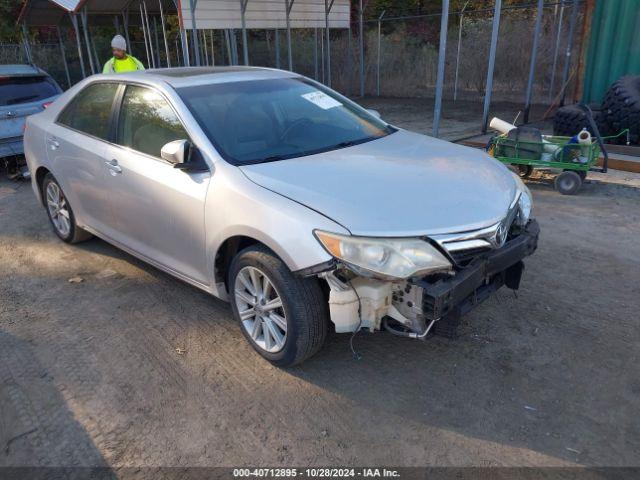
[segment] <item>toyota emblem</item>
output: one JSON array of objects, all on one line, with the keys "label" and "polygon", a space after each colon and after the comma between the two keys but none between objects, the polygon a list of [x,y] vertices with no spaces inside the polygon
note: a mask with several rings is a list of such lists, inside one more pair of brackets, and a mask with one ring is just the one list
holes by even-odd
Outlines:
[{"label": "toyota emblem", "polygon": [[507,224],[505,221],[501,222],[496,231],[495,238],[495,244],[497,248],[499,248],[503,246],[506,241],[508,233],[508,228]]}]

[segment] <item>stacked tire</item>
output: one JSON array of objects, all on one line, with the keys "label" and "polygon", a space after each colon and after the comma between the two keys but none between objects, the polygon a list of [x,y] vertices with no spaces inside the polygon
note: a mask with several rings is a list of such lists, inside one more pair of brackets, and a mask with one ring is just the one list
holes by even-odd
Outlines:
[{"label": "stacked tire", "polygon": [[[595,122],[602,136],[613,136],[628,128],[631,144],[640,144],[640,75],[630,75],[619,78],[607,91],[602,105],[591,105]],[[592,129],[586,113],[579,105],[570,105],[559,108],[554,117],[554,135],[571,136],[575,135],[585,128],[593,135]],[[621,136],[617,141],[626,142],[626,136]]]},{"label": "stacked tire", "polygon": [[[611,86],[606,93],[602,106],[601,117],[603,124],[604,135],[615,135],[628,128],[631,143],[636,144],[640,143],[640,75],[623,76]],[[626,143],[626,137],[622,136],[620,140]]]},{"label": "stacked tire", "polygon": [[[595,135],[585,110],[577,105],[569,105],[559,108],[556,112],[554,118],[554,134],[560,136],[565,136],[572,137],[580,132],[584,127],[593,135]],[[590,105],[596,125],[600,131],[601,135],[605,135],[602,130],[603,126],[603,117],[599,105]]]}]

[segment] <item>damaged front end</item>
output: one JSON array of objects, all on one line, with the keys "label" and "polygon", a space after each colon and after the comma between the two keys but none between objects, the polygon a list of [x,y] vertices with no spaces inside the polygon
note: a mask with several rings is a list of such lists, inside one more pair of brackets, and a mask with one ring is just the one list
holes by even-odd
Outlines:
[{"label": "damaged front end", "polygon": [[[322,237],[323,231],[317,236],[337,260],[332,269],[318,274],[330,287],[329,301],[330,313],[336,332],[354,332],[364,328],[370,331],[385,329],[395,334],[415,338],[424,338],[434,325],[437,332],[453,337],[460,317],[481,303],[502,286],[517,291],[524,268],[523,259],[536,251],[539,228],[535,220],[517,222],[517,208],[515,213],[493,227],[463,234],[438,236],[419,240],[424,245],[412,244],[398,240],[381,240],[379,244],[370,239],[357,239],[359,255],[356,266],[343,258],[356,254],[349,251],[350,245],[339,239],[340,244],[330,244],[335,238]],[[394,277],[382,268],[375,271],[361,266],[367,260],[389,261],[394,249],[402,256],[411,258],[407,265],[396,265],[392,267],[406,274],[405,278]],[[412,267],[416,271],[408,274]]]}]

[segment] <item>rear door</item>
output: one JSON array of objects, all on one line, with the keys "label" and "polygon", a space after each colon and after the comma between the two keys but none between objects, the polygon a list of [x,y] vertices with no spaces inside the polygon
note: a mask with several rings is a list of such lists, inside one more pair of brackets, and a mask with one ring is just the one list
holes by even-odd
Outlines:
[{"label": "rear door", "polygon": [[109,203],[112,197],[107,180],[109,175],[105,162],[106,149],[110,133],[110,123],[119,83],[91,83],[84,88],[62,111],[55,122],[48,126],[45,139],[49,158],[53,168],[53,173],[61,184],[69,200],[81,226],[88,226],[110,237],[113,231],[113,220]]},{"label": "rear door", "polygon": [[175,169],[173,165],[159,158],[162,145],[175,140],[190,139],[182,122],[166,98],[158,91],[142,86],[128,85],[122,98],[117,124],[115,144],[107,147],[107,160],[110,164],[108,183],[116,230],[114,239],[150,260],[202,284],[208,284],[205,249],[204,209],[206,194],[210,178],[210,172],[187,172]]},{"label": "rear door", "polygon": [[16,151],[4,151],[5,149],[16,148],[10,145],[14,142],[19,142],[22,137],[26,117],[39,112],[43,110],[45,101],[61,93],[56,83],[49,77],[41,75],[22,76],[12,76],[0,77],[0,156],[22,153],[21,147]]}]

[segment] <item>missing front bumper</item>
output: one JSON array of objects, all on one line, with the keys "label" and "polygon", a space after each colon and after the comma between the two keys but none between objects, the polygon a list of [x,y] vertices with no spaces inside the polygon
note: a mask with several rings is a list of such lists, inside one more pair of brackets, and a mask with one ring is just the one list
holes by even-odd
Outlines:
[{"label": "missing front bumper", "polygon": [[351,332],[363,329],[374,331],[386,326],[389,318],[396,321],[407,331],[414,333],[403,336],[425,337],[429,326],[433,326],[436,332],[448,329],[454,331],[460,317],[484,301],[502,286],[517,290],[524,268],[523,259],[535,251],[539,232],[538,224],[533,219],[520,234],[509,241],[501,248],[481,255],[449,277],[441,274],[439,278],[433,276],[405,281],[391,282],[377,279],[354,276],[341,279],[339,270],[323,271],[317,275],[328,282],[330,316],[337,332]]},{"label": "missing front bumper", "polygon": [[453,276],[431,282],[426,278],[414,281],[414,285],[422,289],[422,314],[426,320],[438,320],[452,313],[459,315],[465,314],[480,304],[503,285],[515,290],[519,288],[520,281],[524,268],[523,259],[535,251],[539,234],[539,226],[535,220],[531,220],[521,234],[509,241],[501,248],[480,256],[474,260],[466,267],[460,270]]}]

